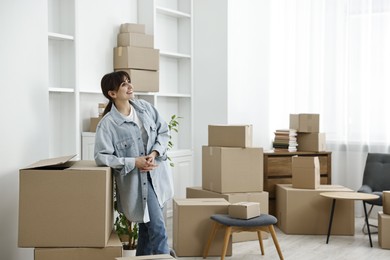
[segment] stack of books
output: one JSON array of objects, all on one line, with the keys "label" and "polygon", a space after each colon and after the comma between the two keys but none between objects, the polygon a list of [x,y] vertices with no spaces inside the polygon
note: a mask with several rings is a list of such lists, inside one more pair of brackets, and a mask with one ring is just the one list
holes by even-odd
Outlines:
[{"label": "stack of books", "polygon": [[274,151],[281,151],[296,152],[297,150],[298,143],[297,142],[297,131],[294,129],[279,129],[274,132],[275,136],[273,144],[273,147]]}]

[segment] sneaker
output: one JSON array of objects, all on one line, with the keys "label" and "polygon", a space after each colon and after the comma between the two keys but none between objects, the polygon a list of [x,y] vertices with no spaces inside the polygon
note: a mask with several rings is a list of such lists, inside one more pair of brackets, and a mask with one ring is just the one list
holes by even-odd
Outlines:
[{"label": "sneaker", "polygon": [[176,260],[177,256],[174,250],[172,249],[170,249],[170,255],[174,258],[175,258]]}]

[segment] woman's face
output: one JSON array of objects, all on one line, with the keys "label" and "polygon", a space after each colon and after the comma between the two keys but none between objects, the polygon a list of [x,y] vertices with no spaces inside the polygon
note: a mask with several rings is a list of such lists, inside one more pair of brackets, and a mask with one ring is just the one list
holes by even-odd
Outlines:
[{"label": "woman's face", "polygon": [[115,100],[129,100],[134,99],[134,94],[133,87],[129,80],[126,78],[125,77],[123,81],[120,85],[118,89],[115,93]]}]

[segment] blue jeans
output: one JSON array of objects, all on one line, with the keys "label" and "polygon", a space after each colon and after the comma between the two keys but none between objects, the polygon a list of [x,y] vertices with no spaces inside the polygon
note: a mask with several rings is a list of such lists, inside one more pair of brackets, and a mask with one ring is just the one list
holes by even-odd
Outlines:
[{"label": "blue jeans", "polygon": [[150,222],[146,223],[139,223],[139,234],[137,247],[136,256],[143,255],[166,254],[170,254],[170,250],[168,246],[168,237],[166,232],[164,218],[163,214],[163,210],[160,206],[152,185],[151,180],[148,172],[148,193],[147,204],[150,218]]}]

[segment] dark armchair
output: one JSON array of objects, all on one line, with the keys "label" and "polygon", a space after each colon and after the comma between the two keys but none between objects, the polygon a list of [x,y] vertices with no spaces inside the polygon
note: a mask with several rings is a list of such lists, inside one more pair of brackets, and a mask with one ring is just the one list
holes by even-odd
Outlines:
[{"label": "dark armchair", "polygon": [[[382,194],[384,190],[390,190],[390,154],[378,153],[369,153],[366,160],[365,169],[364,168],[362,187],[357,191],[360,192],[374,194],[379,195],[379,199],[375,200],[364,201],[364,208],[366,203],[372,205],[368,213],[368,217],[370,215],[374,206],[382,206]],[[363,226],[363,232],[365,227]]]}]

